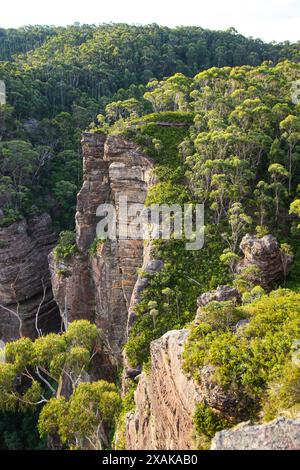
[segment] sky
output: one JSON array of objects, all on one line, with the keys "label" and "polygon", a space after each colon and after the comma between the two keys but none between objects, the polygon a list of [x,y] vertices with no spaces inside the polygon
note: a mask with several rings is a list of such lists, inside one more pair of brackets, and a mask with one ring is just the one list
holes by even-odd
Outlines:
[{"label": "sky", "polygon": [[212,29],[227,29],[233,25],[241,34],[260,38],[266,41],[279,41],[289,40],[294,42],[300,40],[300,0],[142,0],[68,0],[49,0],[45,2],[40,0],[2,0],[0,7],[0,27],[5,28],[33,24],[67,25],[75,22],[96,24],[100,23],[119,22],[141,24],[155,23],[167,26],[192,25]]}]

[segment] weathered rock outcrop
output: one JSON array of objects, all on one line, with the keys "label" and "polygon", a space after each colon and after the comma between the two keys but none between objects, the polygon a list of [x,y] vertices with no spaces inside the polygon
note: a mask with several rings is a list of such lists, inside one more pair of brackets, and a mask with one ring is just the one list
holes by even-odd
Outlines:
[{"label": "weathered rock outcrop", "polygon": [[163,337],[151,343],[151,372],[142,374],[135,395],[136,411],[128,414],[126,434],[126,448],[130,450],[143,449],[153,450],[166,449],[175,450],[193,448],[193,417],[195,404],[201,400],[201,389],[196,383],[185,375],[182,369],[182,355],[185,342],[189,334],[189,330],[179,330],[166,333]]},{"label": "weathered rock outcrop", "polygon": [[93,296],[93,291],[88,266],[89,262],[88,258],[88,254],[76,254],[72,259],[59,262],[55,260],[52,252],[49,256],[49,263],[51,274],[51,278],[53,294],[59,307],[62,323],[66,329],[69,322],[76,320],[85,319],[94,321],[95,304]]},{"label": "weathered rock outcrop", "polygon": [[[115,207],[117,214],[120,214],[119,196],[126,197],[129,211],[132,204],[144,203],[148,187],[152,182],[152,163],[137,145],[118,135],[106,136],[102,134],[85,133],[82,140],[83,158],[83,185],[77,200],[76,227],[78,254],[65,263],[57,263],[51,255],[50,260],[54,295],[60,308],[61,315],[67,322],[82,318],[93,320],[102,330],[114,356],[121,359],[121,350],[126,340],[128,312],[132,294],[138,276],[137,272],[143,263],[143,239],[124,239],[108,240],[100,246],[94,256],[89,256],[89,249],[96,237],[96,229],[99,218],[96,214],[99,205],[110,203]],[[126,223],[120,215],[118,222],[120,226]],[[62,269],[65,274],[59,275]]]},{"label": "weathered rock outcrop", "polygon": [[225,430],[217,433],[212,442],[211,450],[300,450],[300,419],[287,419],[279,416],[276,420],[266,424],[251,425],[251,423],[243,423],[230,430]]},{"label": "weathered rock outcrop", "polygon": [[231,286],[221,285],[216,290],[207,292],[198,297],[197,301],[198,311],[197,309],[196,321],[200,321],[202,314],[202,308],[208,304],[213,301],[221,302],[226,301],[230,301],[237,305],[241,302],[241,295],[238,290]]},{"label": "weathered rock outcrop", "polygon": [[225,285],[220,285],[216,290],[207,292],[198,297],[197,302],[198,307],[202,307],[208,304],[209,302],[214,301],[220,302],[227,301],[232,301],[237,304],[241,302],[241,296],[237,289],[233,287]]},{"label": "weathered rock outcrop", "polygon": [[48,263],[48,255],[56,242],[56,236],[51,226],[51,218],[47,213],[32,217],[27,220],[23,219],[14,223],[7,227],[0,229],[0,338],[6,342],[24,336],[34,337],[38,335],[37,329],[43,332],[56,331],[60,329],[60,318],[58,308],[53,298]]},{"label": "weathered rock outcrop", "polygon": [[237,271],[240,272],[245,268],[256,267],[260,270],[257,275],[250,276],[253,283],[259,285],[268,290],[274,281],[282,279],[286,276],[291,266],[293,257],[282,251],[278,242],[275,237],[271,235],[267,235],[261,238],[247,234],[241,241],[240,247],[244,255],[244,259],[237,265]]}]

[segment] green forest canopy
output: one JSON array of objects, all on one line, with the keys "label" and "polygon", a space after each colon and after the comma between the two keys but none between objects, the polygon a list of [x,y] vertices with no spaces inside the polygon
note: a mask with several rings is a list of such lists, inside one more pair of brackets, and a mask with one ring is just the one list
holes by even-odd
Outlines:
[{"label": "green forest canopy", "polygon": [[[266,60],[275,63],[284,58],[297,59],[299,55],[299,44],[267,44],[260,40],[242,36],[232,28],[227,31],[212,31],[197,27],[180,27],[172,29],[156,25],[140,26],[131,26],[124,24],[84,25],[75,24],[69,27],[31,26],[15,29],[0,29],[0,80],[5,80],[7,91],[7,105],[0,108],[1,172],[1,193],[9,194],[4,205],[5,217],[0,224],[8,224],[22,216],[38,210],[46,210],[50,212],[58,229],[73,228],[76,193],[81,183],[80,139],[81,133],[109,103],[133,99],[138,100],[140,113],[151,111],[151,105],[143,98],[147,82],[162,79],[175,73],[183,73],[190,78],[202,70],[215,66],[240,66],[244,64],[256,66]],[[15,169],[8,161],[25,151],[24,176],[21,181],[15,181]]]}]

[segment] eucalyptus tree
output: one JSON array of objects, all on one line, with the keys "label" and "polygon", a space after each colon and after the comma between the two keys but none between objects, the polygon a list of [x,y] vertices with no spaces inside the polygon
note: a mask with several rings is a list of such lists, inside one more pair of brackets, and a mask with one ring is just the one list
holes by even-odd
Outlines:
[{"label": "eucalyptus tree", "polygon": [[99,449],[108,445],[106,427],[112,425],[119,410],[121,401],[115,385],[102,381],[90,382],[90,374],[95,356],[103,350],[103,340],[101,331],[84,319],[70,323],[66,332],[61,334],[52,333],[34,340],[23,337],[16,341],[5,344],[5,362],[0,364],[0,411],[21,412],[43,406],[39,419],[39,429],[41,435],[59,436],[64,446],[80,448],[87,442],[92,448]]},{"label": "eucalyptus tree", "polygon": [[292,115],[288,115],[284,120],[280,122],[280,128],[282,132],[282,137],[287,144],[288,150],[287,166],[288,172],[288,189],[289,195],[291,194],[293,173],[294,173],[296,162],[300,161],[300,117]]},{"label": "eucalyptus tree", "polygon": [[271,182],[270,187],[274,193],[275,211],[275,219],[277,222],[279,215],[280,203],[283,203],[282,199],[286,199],[287,195],[287,192],[284,185],[284,181],[288,178],[289,174],[287,170],[279,163],[275,163],[271,165],[267,168],[271,178]]}]

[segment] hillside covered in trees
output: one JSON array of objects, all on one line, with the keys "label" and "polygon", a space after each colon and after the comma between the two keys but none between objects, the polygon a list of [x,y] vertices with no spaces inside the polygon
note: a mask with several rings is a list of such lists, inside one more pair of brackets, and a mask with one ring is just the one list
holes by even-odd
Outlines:
[{"label": "hillside covered in trees", "polygon": [[[256,66],[266,60],[275,63],[284,58],[292,59],[299,56],[299,47],[290,43],[278,44],[267,44],[259,40],[245,38],[232,29],[226,32],[205,30],[197,27],[183,27],[172,29],[155,25],[145,26],[131,26],[123,24],[95,26],[76,24],[67,28],[34,26],[12,30],[0,30],[0,79],[5,81],[7,93],[7,106],[1,106],[0,120],[2,192],[11,195],[5,207],[6,218],[0,223],[6,224],[24,214],[28,214],[42,209],[50,212],[59,230],[72,227],[76,193],[81,185],[81,164],[79,154],[81,132],[103,112],[109,103],[130,100],[124,105],[134,110],[134,99],[139,100],[139,112],[151,112],[151,106],[143,97],[149,80],[160,80],[175,73],[182,73],[190,77],[202,70],[215,66],[238,66],[246,64]],[[16,159],[22,162],[22,175]],[[108,112],[108,121],[113,112]]]}]

